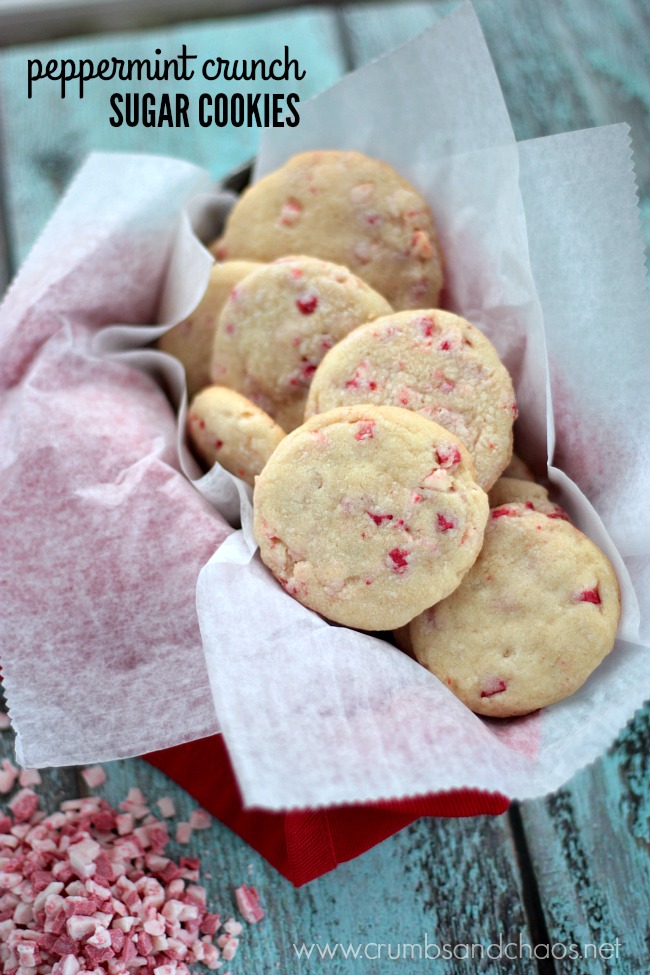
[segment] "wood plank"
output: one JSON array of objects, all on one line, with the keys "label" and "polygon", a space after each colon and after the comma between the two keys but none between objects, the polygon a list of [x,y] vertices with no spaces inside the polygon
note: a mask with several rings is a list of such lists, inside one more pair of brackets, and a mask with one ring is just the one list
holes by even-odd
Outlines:
[{"label": "wood plank", "polygon": [[[7,218],[16,260],[21,261],[49,216],[76,168],[90,150],[160,153],[184,158],[203,166],[218,178],[255,156],[261,129],[234,126],[202,128],[195,119],[188,128],[113,127],[110,123],[110,93],[145,90],[157,93],[183,88],[194,107],[201,92],[297,92],[302,101],[336,81],[345,72],[335,15],[323,9],[292,11],[193,25],[181,25],[167,30],[130,35],[106,35],[96,38],[7,50],[0,54],[0,88],[3,104],[3,139],[6,150]],[[283,56],[285,44],[307,71],[305,80],[271,83],[262,81],[209,83],[198,76],[185,83],[95,82],[87,86],[83,101],[71,93],[62,101],[56,83],[40,82],[31,101],[26,99],[26,58],[91,58],[96,62],[103,57],[139,58],[152,57],[157,46],[165,57],[175,57],[184,42],[200,63],[209,57],[270,59]]]},{"label": "wood plank", "polygon": [[647,6],[631,0],[560,0],[552,4],[540,4],[534,0],[518,0],[516,11],[510,0],[481,0],[476,9],[490,49],[510,113],[516,137],[521,140],[563,131],[624,121],[631,126],[645,240],[650,247],[650,75],[648,68],[648,48],[650,41],[650,19]]},{"label": "wood plank", "polygon": [[[224,915],[238,917],[233,891],[242,883],[257,887],[267,916],[257,927],[245,925],[238,963],[251,971],[304,971],[323,963],[317,954],[310,964],[297,958],[302,944],[349,948],[376,953],[379,942],[395,953],[403,944],[425,946],[424,935],[432,945],[490,944],[503,935],[514,941],[520,937],[529,942],[533,939],[526,920],[511,834],[506,817],[475,820],[422,819],[355,860],[297,891],[248,845],[215,819],[209,830],[194,832],[188,845],[171,841],[167,850],[177,861],[181,855],[201,857],[201,883],[207,888],[209,908]],[[188,821],[197,803],[165,775],[141,759],[104,763],[107,781],[91,793],[104,796],[116,809],[133,785],[141,788],[154,815],[159,815],[155,800],[163,796],[172,797],[177,815],[168,821],[172,838],[178,821]],[[52,813],[63,799],[89,793],[73,769],[42,770],[41,808]],[[347,959],[338,954],[326,962],[333,975],[357,971],[376,971],[371,958]],[[466,975],[467,963],[462,956],[437,962],[434,970],[441,975]],[[0,734],[0,757],[13,757],[13,736],[10,731]],[[528,975],[527,961],[512,962],[511,975]]]},{"label": "wood plank", "polygon": [[[240,16],[279,7],[277,0],[184,0],[182,6],[175,0],[106,0],[3,0],[0,4],[0,46],[40,42],[58,37],[119,30],[140,30],[210,17]],[[298,4],[301,0],[284,0],[283,6]]]},{"label": "wood plank", "polygon": [[[216,820],[208,831],[194,832],[189,845],[169,844],[170,854],[202,857],[201,873],[212,909],[237,916],[233,890],[243,882],[256,886],[267,916],[257,927],[245,927],[238,964],[253,972],[317,970],[322,963],[318,957],[309,964],[299,961],[292,945],[325,943],[355,946],[376,943],[396,945],[422,943],[425,933],[431,943],[489,943],[497,940],[507,922],[507,935],[529,939],[507,819],[483,819],[478,833],[475,820],[421,820],[352,862],[298,890],[276,872],[261,856]],[[163,774],[140,759],[105,764],[107,783],[92,793],[103,795],[116,807],[132,785],[140,786],[155,813],[155,799],[168,794],[174,799],[177,815],[170,823],[188,819],[197,803]],[[333,975],[355,971],[377,971],[371,959],[346,960],[339,956],[325,963]],[[437,962],[432,970],[445,975],[467,975],[467,962],[459,958]],[[528,973],[527,961],[512,964],[511,975]]]},{"label": "wood plank", "polygon": [[411,0],[403,3],[394,1],[386,3],[358,4],[348,3],[341,8],[344,27],[349,39],[349,48],[353,67],[357,67],[377,57],[413,38],[458,6],[457,0],[427,0]]},{"label": "wood plank", "polygon": [[[620,737],[606,757],[574,777],[567,786],[546,800],[522,804],[522,814],[549,929],[556,941],[594,944],[622,942],[617,961],[595,958],[590,959],[589,972],[598,975],[613,972],[642,972],[650,970],[650,947],[648,939],[648,917],[650,913],[650,834],[648,828],[650,812],[650,712],[647,707]],[[555,961],[558,975],[572,975],[583,970],[579,963],[567,959]]]}]

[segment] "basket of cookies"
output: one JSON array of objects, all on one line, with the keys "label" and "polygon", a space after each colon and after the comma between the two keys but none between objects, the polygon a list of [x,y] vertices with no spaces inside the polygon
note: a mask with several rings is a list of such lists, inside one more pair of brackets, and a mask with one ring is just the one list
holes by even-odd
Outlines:
[{"label": "basket of cookies", "polygon": [[[3,673],[24,765],[79,763],[145,753],[299,884],[348,859],[420,815],[499,813],[511,799],[545,795],[602,752],[650,693],[639,597],[650,545],[642,488],[648,475],[638,448],[644,421],[634,390],[643,379],[644,284],[641,240],[625,125],[516,144],[481,31],[471,8],[463,7],[420,38],[354,74],[304,108],[299,128],[267,134],[250,184],[240,195],[214,190],[206,173],[178,160],[94,155],[81,171],[9,292],[0,313],[4,420],[8,434],[3,547],[20,571],[8,589]],[[408,108],[414,103],[433,105],[428,126]],[[619,343],[602,324],[616,307]],[[475,66],[471,77],[452,70],[460,62]],[[79,675],[73,697],[66,674]],[[605,272],[615,252],[616,275]]]}]

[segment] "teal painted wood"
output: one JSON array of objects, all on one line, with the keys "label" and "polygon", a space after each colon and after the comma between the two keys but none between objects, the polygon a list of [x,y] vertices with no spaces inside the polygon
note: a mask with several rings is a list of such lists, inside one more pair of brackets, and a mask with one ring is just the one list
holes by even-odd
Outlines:
[{"label": "teal painted wood", "polygon": [[[267,916],[256,926],[245,925],[238,958],[230,966],[233,972],[321,972],[324,964],[332,975],[394,971],[426,971],[436,975],[466,975],[469,963],[461,957],[435,959],[436,947],[429,948],[429,957],[391,961],[374,958],[382,944],[383,959],[402,950],[401,945],[437,946],[479,943],[486,949],[501,936],[506,940],[530,940],[507,820],[502,818],[475,820],[421,820],[362,856],[302,888],[296,889],[245,843],[216,820],[208,830],[194,832],[188,844],[170,843],[167,850],[176,859],[182,855],[201,857],[201,884],[207,888],[210,910],[239,919],[233,892],[242,882],[256,887]],[[116,808],[133,785],[141,788],[154,814],[158,814],[156,798],[172,796],[177,815],[169,821],[172,836],[178,821],[188,821],[196,802],[166,776],[140,759],[105,764],[107,783],[91,792],[103,796]],[[80,792],[55,790],[53,783],[75,777],[71,769],[45,771],[42,808],[52,812],[59,801]],[[526,975],[530,971],[526,961],[513,962],[508,973]],[[476,969],[494,975],[504,970],[494,960]],[[331,960],[320,958],[316,944],[324,950],[327,943],[335,954]],[[311,958],[299,957],[302,945],[313,946]],[[350,948],[361,953],[357,959],[341,955]],[[6,747],[11,734],[3,733],[0,743]]]},{"label": "teal painted wood", "polygon": [[476,9],[492,53],[517,138],[521,140],[563,131],[626,121],[631,127],[646,246],[650,245],[650,74],[648,68],[650,29],[647,5],[636,0],[564,0],[543,4],[529,0],[479,0]]},{"label": "teal painted wood", "polygon": [[[210,896],[225,909],[226,893],[250,874],[265,900],[268,918],[248,936],[235,971],[319,971],[323,962],[297,962],[290,947],[293,940],[414,942],[426,932],[430,940],[487,941],[528,932],[509,822],[499,821],[424,821],[298,892],[220,824],[194,838],[215,881]],[[547,801],[523,804],[522,816],[551,941],[625,939],[621,961],[592,965],[555,961],[557,973],[650,971],[648,917],[648,816],[650,809],[647,766],[649,713],[647,708],[618,740],[610,754]],[[648,154],[649,80],[645,60],[649,31],[644,6],[631,0],[560,0],[552,5],[526,0],[478,0],[476,7],[489,43],[518,138],[624,119],[632,123],[646,233],[649,221]],[[124,145],[98,119],[99,105],[52,102],[38,108],[38,125],[25,126],[25,100],[19,68],[27,52],[13,51],[0,59],[10,198],[12,243],[22,255],[56,202],[73,166],[90,146],[169,152],[196,160],[218,176],[254,153],[248,132],[231,132],[221,140],[208,130],[131,130]],[[353,64],[359,64],[420,31],[452,5],[446,2],[347,6],[341,18]],[[335,16],[325,12],[298,30],[295,22],[282,33],[282,43],[299,44],[295,39],[323,26],[308,55],[294,49],[309,68],[315,90],[335,80],[344,65]],[[109,764],[106,794],[118,801],[131,783],[151,792],[172,794],[180,810],[192,800],[144,763],[135,761]],[[119,39],[132,56],[145,56],[160,36],[178,42],[203,29],[195,27]],[[229,25],[233,49],[249,47],[251,27],[262,31],[274,18]],[[326,962],[331,972],[386,971],[381,962],[339,961]],[[427,963],[427,972],[464,972],[475,969],[466,962]],[[392,962],[389,971],[424,970],[425,966]],[[532,972],[527,961],[506,970]],[[277,22],[288,23],[296,14],[278,16]],[[106,49],[108,39],[102,38],[96,50]],[[485,971],[505,970],[494,962]],[[84,40],[77,48],[86,52],[90,41]],[[274,44],[267,30],[267,50]]]},{"label": "teal painted wood", "polygon": [[165,57],[175,57],[184,42],[189,52],[199,55],[198,65],[208,58],[264,58],[268,61],[283,56],[285,44],[307,73],[303,81],[210,83],[199,77],[177,84],[194,105],[201,93],[223,91],[298,93],[302,101],[336,81],[345,72],[335,14],[323,9],[304,9],[299,11],[259,15],[242,20],[211,21],[203,24],[179,25],[165,30],[77,39],[27,48],[8,49],[0,54],[0,82],[8,225],[17,262],[23,259],[70,178],[89,150],[148,152],[176,156],[200,164],[218,178],[255,156],[261,129],[235,126],[202,128],[197,122],[185,128],[112,127],[108,118],[113,114],[108,100],[112,92],[173,90],[173,84],[95,81],[87,86],[83,101],[72,95],[61,101],[56,83],[37,83],[32,100],[27,101],[27,58],[92,58],[96,64],[101,57],[154,58],[157,46]]},{"label": "teal painted wood", "polygon": [[353,66],[357,67],[379,56],[409,40],[429,27],[443,16],[458,6],[458,0],[439,0],[435,2],[423,0],[409,0],[409,2],[391,2],[383,4],[362,5],[351,3],[345,4],[342,8],[342,16],[348,38],[348,47]]},{"label": "teal painted wood", "polygon": [[[566,787],[546,800],[522,804],[522,813],[549,929],[554,940],[563,943],[594,944],[622,942],[617,957],[607,959],[591,958],[588,969],[590,975],[633,975],[650,970],[649,924],[650,907],[650,712],[647,707],[621,736],[604,759],[574,777]],[[583,975],[586,963],[566,958],[556,962],[557,975]]]}]

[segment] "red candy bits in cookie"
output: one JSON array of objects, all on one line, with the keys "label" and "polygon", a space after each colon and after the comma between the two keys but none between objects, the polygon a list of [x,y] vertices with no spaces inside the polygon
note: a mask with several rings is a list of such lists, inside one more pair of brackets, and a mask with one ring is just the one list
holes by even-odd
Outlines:
[{"label": "red candy bits in cookie", "polygon": [[600,605],[601,601],[598,588],[596,587],[589,590],[583,590],[579,595],[579,601]]},{"label": "red candy bits in cookie", "polygon": [[394,548],[388,553],[389,565],[394,571],[401,573],[405,571],[408,567],[410,552],[406,549],[401,549],[397,548]]},{"label": "red candy bits in cookie", "polygon": [[301,297],[296,300],[296,306],[301,313],[305,315],[310,315],[315,311],[318,305],[318,298],[315,294],[309,297]]}]

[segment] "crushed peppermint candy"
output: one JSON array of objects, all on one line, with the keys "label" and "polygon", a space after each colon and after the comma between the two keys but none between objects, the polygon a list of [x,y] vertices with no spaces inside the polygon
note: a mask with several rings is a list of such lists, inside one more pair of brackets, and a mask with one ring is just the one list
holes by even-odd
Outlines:
[{"label": "crushed peppermint candy", "polygon": [[[37,785],[38,772],[21,773],[6,759],[1,768],[12,787],[20,777],[21,787],[8,804],[9,814],[0,813],[0,972],[9,975],[191,975],[189,966],[199,962],[214,971],[236,955],[243,926],[231,917],[223,923],[219,914],[208,911],[206,889],[198,884],[200,859],[181,855],[178,863],[163,854],[169,838],[167,823],[153,817],[140,789],[132,789],[117,811],[99,796],[62,801],[58,811],[48,815],[38,809],[39,797],[28,785]],[[243,885],[235,891],[236,902],[245,920],[256,923],[264,916],[256,890]],[[208,813],[200,809],[193,812],[188,823],[178,823],[190,836],[193,829],[206,829],[212,822]],[[165,797],[156,803],[163,816],[175,815],[172,799]],[[104,773],[100,765],[87,770],[91,789]]]},{"label": "crushed peppermint candy", "polygon": [[175,816],[176,812],[174,803],[172,798],[166,796],[158,799],[156,803],[161,815],[165,818],[170,818]]},{"label": "crushed peppermint candy", "polygon": [[106,773],[101,765],[95,765],[82,769],[81,775],[88,788],[97,788],[106,782]]},{"label": "crushed peppermint candy", "polygon": [[193,811],[191,814],[189,822],[192,830],[202,830],[210,828],[212,824],[212,818],[208,812],[200,808]]},{"label": "crushed peppermint candy", "polygon": [[178,822],[175,835],[176,842],[183,844],[189,843],[192,833],[192,825],[188,822]]},{"label": "crushed peppermint candy", "polygon": [[18,769],[7,759],[3,759],[0,765],[0,793],[5,794],[9,793],[13,788],[16,781],[19,775]]},{"label": "crushed peppermint candy", "polygon": [[235,897],[239,911],[247,922],[252,923],[257,923],[265,916],[259,902],[259,896],[255,888],[243,884],[235,890]]},{"label": "crushed peppermint candy", "polygon": [[19,775],[19,782],[20,786],[25,788],[28,787],[40,785],[42,780],[39,772],[35,769],[21,769]]}]

